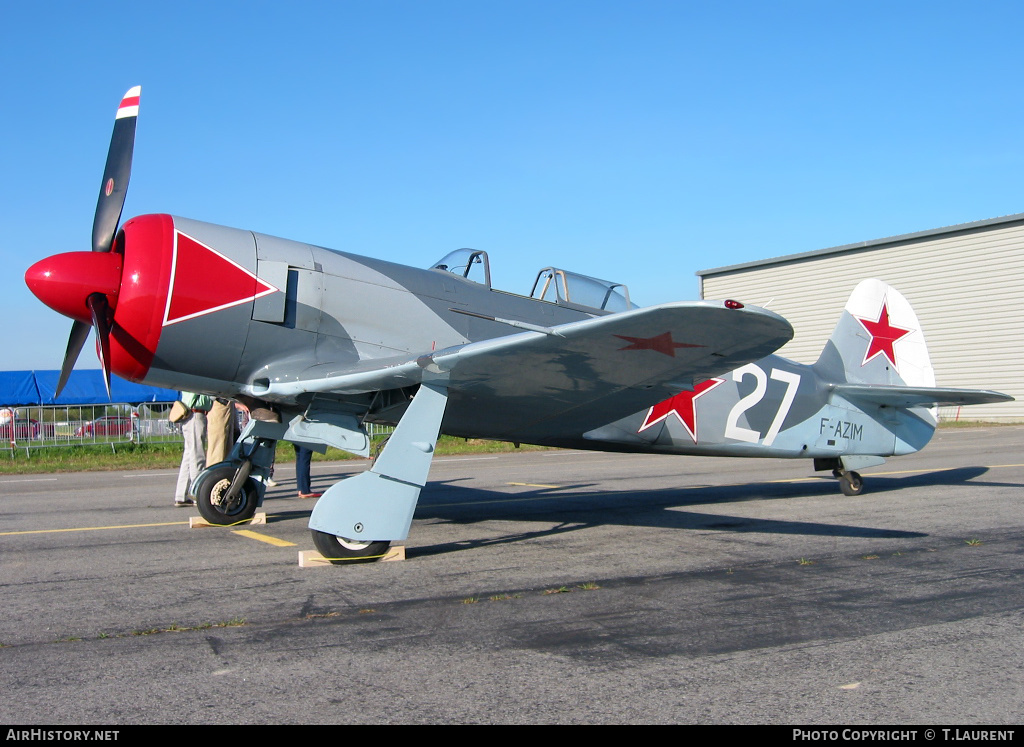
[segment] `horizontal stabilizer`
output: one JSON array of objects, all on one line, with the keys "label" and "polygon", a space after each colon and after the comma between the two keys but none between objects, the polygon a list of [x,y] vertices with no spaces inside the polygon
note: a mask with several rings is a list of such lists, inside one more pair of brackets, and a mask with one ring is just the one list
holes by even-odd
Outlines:
[{"label": "horizontal stabilizer", "polygon": [[971,405],[1014,401],[1012,396],[993,391],[942,387],[920,387],[893,385],[875,385],[837,384],[832,386],[832,391],[846,398],[892,407],[921,407]]}]

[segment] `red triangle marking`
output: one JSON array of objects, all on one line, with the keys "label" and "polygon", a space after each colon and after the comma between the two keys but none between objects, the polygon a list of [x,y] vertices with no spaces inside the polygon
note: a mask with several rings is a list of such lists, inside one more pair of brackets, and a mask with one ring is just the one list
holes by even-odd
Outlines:
[{"label": "red triangle marking", "polygon": [[168,294],[168,302],[164,322],[165,326],[251,301],[256,298],[279,290],[215,250],[176,230],[173,274]]}]

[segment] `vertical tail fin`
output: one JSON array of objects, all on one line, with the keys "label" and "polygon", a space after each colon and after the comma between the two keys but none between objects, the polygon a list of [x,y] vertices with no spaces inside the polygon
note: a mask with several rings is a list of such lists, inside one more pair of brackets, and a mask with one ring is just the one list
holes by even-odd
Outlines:
[{"label": "vertical tail fin", "polygon": [[836,327],[815,365],[816,370],[825,380],[837,383],[875,384],[920,387],[935,387],[935,378],[920,322],[907,299],[894,288],[879,280],[869,279],[859,283],[851,295]]},{"label": "vertical tail fin", "polygon": [[[927,399],[916,406],[910,402],[896,404],[893,398],[904,398],[908,391],[927,391],[935,385],[935,377],[920,323],[908,300],[895,289],[880,280],[868,279],[859,283],[851,295],[832,335],[826,344],[814,368],[825,381],[835,385],[830,403],[834,406],[866,414],[892,434],[894,443],[878,453],[903,454],[919,450],[930,440],[937,422],[937,409]],[[845,470],[866,466],[848,455],[841,458]],[[880,402],[879,393],[885,391],[885,396]]]}]

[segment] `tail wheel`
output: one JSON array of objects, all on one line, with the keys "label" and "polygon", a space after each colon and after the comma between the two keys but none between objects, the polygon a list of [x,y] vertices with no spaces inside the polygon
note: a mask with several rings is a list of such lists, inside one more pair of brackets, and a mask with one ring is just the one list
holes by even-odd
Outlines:
[{"label": "tail wheel", "polygon": [[202,484],[196,496],[197,506],[200,513],[209,523],[219,525],[230,524],[248,520],[252,518],[258,506],[259,496],[258,487],[251,478],[245,478],[233,501],[227,498],[237,471],[233,466],[226,465],[211,471]]},{"label": "tail wheel", "polygon": [[847,496],[855,496],[861,494],[863,490],[863,479],[856,471],[848,471],[839,476],[839,482],[842,493]]},{"label": "tail wheel", "polygon": [[313,541],[318,551],[333,564],[341,565],[360,562],[370,562],[382,558],[387,552],[390,546],[390,541],[365,541],[348,539],[316,530],[311,530]]}]

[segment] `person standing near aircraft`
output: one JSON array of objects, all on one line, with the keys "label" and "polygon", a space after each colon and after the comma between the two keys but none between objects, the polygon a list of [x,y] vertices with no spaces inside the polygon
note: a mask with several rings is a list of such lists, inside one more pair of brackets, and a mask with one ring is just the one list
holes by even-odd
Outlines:
[{"label": "person standing near aircraft", "polygon": [[206,465],[205,452],[203,441],[207,431],[207,415],[213,404],[213,399],[206,395],[182,391],[181,401],[190,411],[190,415],[182,422],[182,432],[184,439],[184,449],[173,502],[176,507],[184,507],[194,505],[194,501],[188,495],[191,484]]},{"label": "person standing near aircraft", "polygon": [[321,497],[322,493],[312,491],[310,474],[312,453],[311,450],[293,443],[296,456],[296,479],[299,499],[306,499]]},{"label": "person standing near aircraft", "polygon": [[237,436],[236,426],[235,405],[232,399],[218,397],[214,399],[207,420],[207,435],[206,464],[211,465],[226,461]]}]

